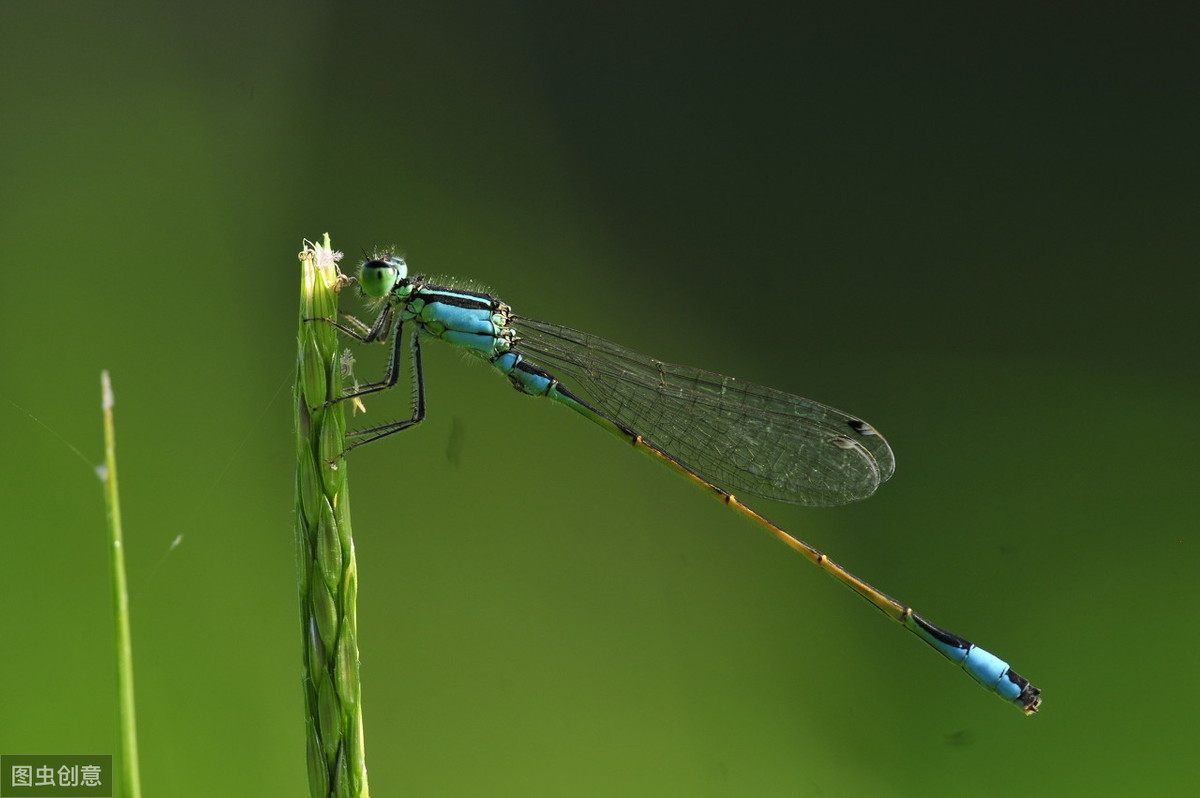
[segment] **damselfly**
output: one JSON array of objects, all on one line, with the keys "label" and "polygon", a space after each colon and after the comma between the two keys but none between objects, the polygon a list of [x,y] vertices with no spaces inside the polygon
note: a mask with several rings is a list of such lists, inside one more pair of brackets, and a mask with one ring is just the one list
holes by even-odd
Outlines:
[{"label": "damselfly", "polygon": [[404,259],[389,253],[366,261],[357,280],[365,295],[383,300],[382,309],[370,327],[349,316],[351,326],[327,320],[362,343],[389,342],[390,348],[384,379],[361,385],[334,402],[359,397],[395,386],[401,373],[403,325],[410,322],[414,400],[411,418],[352,432],[346,451],[416,425],[425,418],[425,391],[421,360],[421,339],[432,338],[451,343],[491,363],[521,392],[550,399],[564,405],[675,470],[801,554],[966,671],[983,686],[1032,715],[1040,707],[1040,692],[999,658],[963,638],[937,626],[830,560],[825,554],[779,527],[739,500],[736,493],[809,506],[838,505],[865,498],[894,473],[894,458],[888,443],[871,425],[846,413],[797,396],[706,371],[652,359],[593,335],[518,315],[490,294],[427,283],[422,276],[410,277]]}]

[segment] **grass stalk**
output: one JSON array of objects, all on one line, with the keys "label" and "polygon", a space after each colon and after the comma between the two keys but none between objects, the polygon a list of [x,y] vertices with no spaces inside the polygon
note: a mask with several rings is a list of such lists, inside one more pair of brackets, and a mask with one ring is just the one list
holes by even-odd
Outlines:
[{"label": "grass stalk", "polygon": [[110,548],[118,687],[118,713],[120,744],[119,770],[125,795],[129,798],[141,798],[138,756],[130,620],[116,462],[115,433],[113,414],[114,398],[109,372],[103,371],[101,375],[103,420],[105,447],[105,464],[101,472],[104,488]]},{"label": "grass stalk", "polygon": [[341,284],[328,233],[321,244],[306,245],[300,256],[302,272],[299,318],[295,412],[297,464],[296,515],[297,567],[303,644],[306,746],[309,788],[311,798],[365,798],[368,794],[362,723],[356,613],[357,576],[351,528],[346,461],[342,458],[346,426],[343,402],[326,407],[325,402],[342,394],[342,376],[336,328],[310,319],[337,319],[337,292]]}]

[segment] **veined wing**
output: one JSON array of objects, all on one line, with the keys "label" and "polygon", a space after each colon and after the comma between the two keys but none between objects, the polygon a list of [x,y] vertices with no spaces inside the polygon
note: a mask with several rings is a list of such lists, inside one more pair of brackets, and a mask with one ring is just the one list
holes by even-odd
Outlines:
[{"label": "veined wing", "polygon": [[514,317],[512,324],[517,334],[516,350],[563,381],[568,388],[580,391],[597,409],[629,428],[706,480],[736,494],[746,494],[789,503],[816,506],[838,505],[867,497],[894,472],[894,456],[886,441],[868,424],[849,414],[795,395],[699,369],[661,362],[585,332],[524,317]]}]

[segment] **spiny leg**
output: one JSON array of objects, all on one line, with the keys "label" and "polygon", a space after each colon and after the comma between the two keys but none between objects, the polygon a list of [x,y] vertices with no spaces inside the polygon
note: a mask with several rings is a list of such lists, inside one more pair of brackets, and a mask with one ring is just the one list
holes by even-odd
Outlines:
[{"label": "spiny leg", "polygon": [[[346,319],[349,323],[359,333],[356,334],[347,329],[344,325],[334,324],[340,329],[361,341],[366,341],[365,337],[371,334],[372,328],[353,315],[339,310],[339,315]],[[386,336],[386,330],[382,335],[377,336],[377,340],[383,340]],[[385,312],[390,311],[390,307]]]},{"label": "spiny leg", "polygon": [[[411,342],[411,347],[413,354],[413,378],[414,382],[413,409],[411,418],[348,433],[347,438],[361,439],[348,444],[343,452],[343,456],[353,449],[414,426],[424,420],[426,411],[426,404],[419,331],[414,329]],[[399,327],[393,343],[393,356],[388,368],[388,374],[383,382],[374,384],[368,389],[349,395],[343,399],[385,389],[394,385],[398,379],[401,335]]]},{"label": "spiny leg", "polygon": [[[387,366],[382,380],[361,385],[339,397],[326,401],[326,407],[339,402],[388,389],[396,384],[399,378],[400,370],[403,322],[398,322],[395,333],[391,340]],[[367,343],[387,340],[393,316],[391,306],[387,306],[365,336],[361,335],[341,324],[329,319],[313,319],[329,323],[357,340]],[[419,347],[416,351],[419,357]],[[361,324],[356,318],[355,322]]]},{"label": "spiny leg", "polygon": [[387,339],[393,315],[393,306],[389,304],[380,313],[373,324],[369,327],[353,315],[342,312],[338,313],[345,317],[355,329],[349,327],[334,320],[325,318],[308,318],[304,321],[314,321],[328,323],[349,336],[363,343],[372,343],[376,341],[383,341]]}]

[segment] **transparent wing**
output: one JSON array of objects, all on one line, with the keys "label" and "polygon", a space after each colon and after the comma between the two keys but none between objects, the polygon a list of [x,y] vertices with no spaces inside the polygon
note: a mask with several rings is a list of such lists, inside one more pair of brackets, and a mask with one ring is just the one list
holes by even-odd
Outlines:
[{"label": "transparent wing", "polygon": [[518,338],[515,349],[580,393],[599,410],[634,431],[706,480],[736,494],[747,494],[788,503],[819,506],[838,505],[867,497],[894,472],[894,457],[886,441],[868,424],[839,410],[787,393],[699,369],[660,362],[588,333],[524,317],[513,317]]}]

